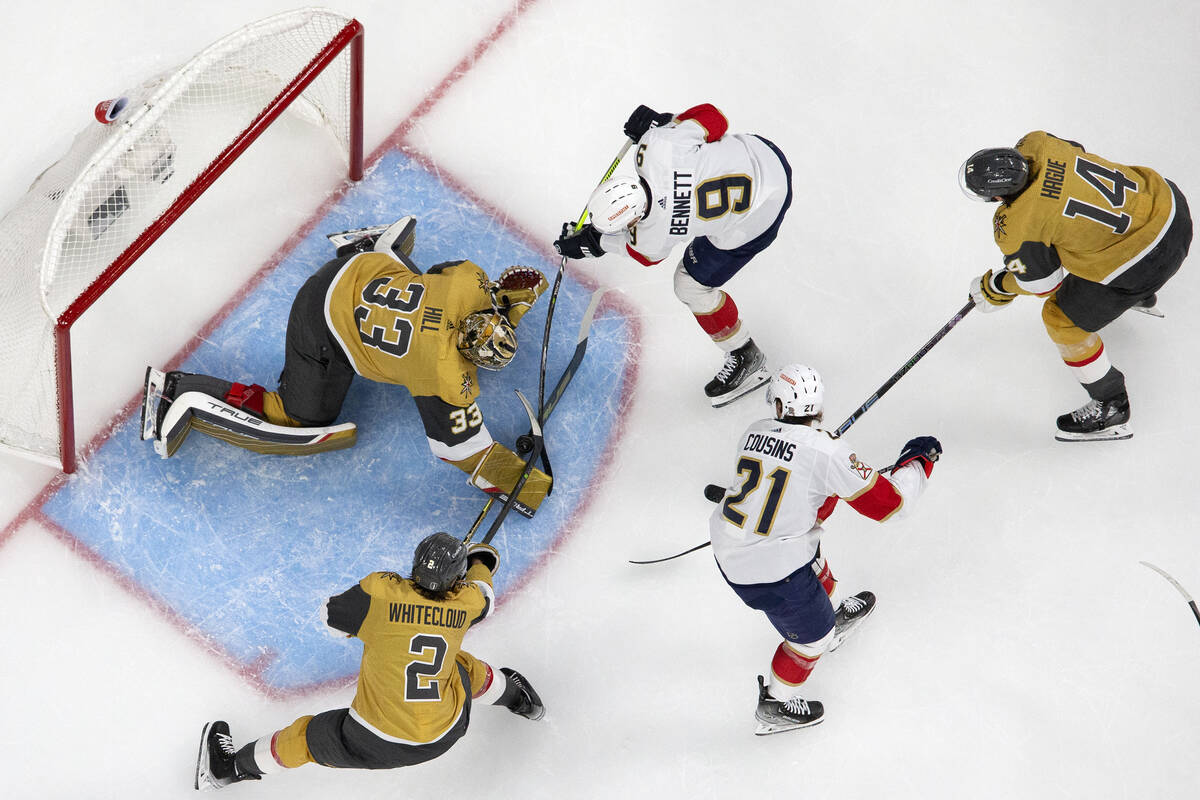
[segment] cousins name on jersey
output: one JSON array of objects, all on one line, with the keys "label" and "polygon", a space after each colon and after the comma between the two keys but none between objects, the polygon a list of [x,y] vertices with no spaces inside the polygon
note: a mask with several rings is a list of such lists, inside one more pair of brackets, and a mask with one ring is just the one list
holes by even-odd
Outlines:
[{"label": "cousins name on jersey", "polygon": [[757,452],[784,461],[791,461],[796,445],[792,442],[763,434],[751,433],[742,449],[745,452]]}]

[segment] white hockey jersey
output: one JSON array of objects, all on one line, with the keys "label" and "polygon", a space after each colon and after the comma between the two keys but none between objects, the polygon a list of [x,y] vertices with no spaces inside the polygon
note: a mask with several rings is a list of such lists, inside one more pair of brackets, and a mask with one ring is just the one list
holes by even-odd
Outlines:
[{"label": "white hockey jersey", "polygon": [[603,235],[601,244],[605,252],[624,252],[645,266],[654,265],[667,257],[675,246],[704,235],[718,248],[728,250],[744,245],[766,231],[779,216],[788,193],[788,176],[780,157],[761,137],[748,134],[726,134],[728,124],[721,112],[710,104],[701,104],[678,115],[670,124],[651,129],[637,142],[636,171],[649,188],[649,206],[645,217],[630,231]]},{"label": "white hockey jersey", "polygon": [[735,466],[741,483],[730,488],[710,518],[710,533],[714,556],[728,580],[739,585],[777,582],[811,561],[816,555],[824,520],[830,516],[839,498],[860,513],[881,522],[893,517],[923,492],[927,477],[924,467],[915,461],[885,477],[863,462],[847,443],[811,426],[766,419],[751,424],[741,439]]}]

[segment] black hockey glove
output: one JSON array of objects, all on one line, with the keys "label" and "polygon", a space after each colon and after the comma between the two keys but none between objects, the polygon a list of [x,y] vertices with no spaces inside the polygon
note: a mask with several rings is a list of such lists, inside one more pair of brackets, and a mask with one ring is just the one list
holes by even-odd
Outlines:
[{"label": "black hockey glove", "polygon": [[469,563],[473,563],[477,561],[482,563],[488,568],[490,572],[495,573],[498,569],[500,558],[498,551],[492,545],[481,543],[472,543],[468,548],[467,554]]},{"label": "black hockey glove", "polygon": [[576,234],[574,222],[567,222],[563,224],[561,235],[554,243],[554,248],[560,255],[573,259],[579,259],[602,256],[604,251],[601,245],[601,235],[591,223],[587,223]]},{"label": "black hockey glove", "polygon": [[659,127],[670,123],[675,116],[669,112],[659,113],[644,105],[639,105],[631,115],[624,125],[624,132],[633,141],[639,141],[646,132],[654,127]]},{"label": "black hockey glove", "polygon": [[919,461],[924,470],[927,477],[931,474],[934,462],[936,462],[943,451],[940,443],[934,436],[920,436],[909,440],[905,445],[897,461],[896,470],[915,461]]}]

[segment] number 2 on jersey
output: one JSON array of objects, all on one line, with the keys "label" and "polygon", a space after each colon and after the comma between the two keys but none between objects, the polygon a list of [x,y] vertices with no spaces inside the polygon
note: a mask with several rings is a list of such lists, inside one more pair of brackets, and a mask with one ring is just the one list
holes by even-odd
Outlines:
[{"label": "number 2 on jersey", "polygon": [[417,634],[410,640],[409,653],[421,657],[410,662],[405,669],[405,700],[415,702],[435,702],[441,699],[440,683],[434,678],[441,672],[448,649],[448,644],[442,636],[434,634]]},{"label": "number 2 on jersey", "polygon": [[[744,527],[747,515],[736,507],[745,502],[756,492],[762,479],[763,468],[762,461],[744,455],[738,462],[737,471],[746,476],[738,493],[729,497],[724,501],[722,513],[725,518],[740,528]],[[790,476],[790,470],[778,466],[768,474],[769,489],[754,529],[755,533],[762,536],[769,536],[784,491]]]}]

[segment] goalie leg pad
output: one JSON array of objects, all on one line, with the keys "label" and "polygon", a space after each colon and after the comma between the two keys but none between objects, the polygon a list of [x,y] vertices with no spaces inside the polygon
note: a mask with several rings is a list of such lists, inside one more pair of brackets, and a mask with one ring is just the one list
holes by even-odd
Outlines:
[{"label": "goalie leg pad", "polygon": [[[517,482],[525,469],[525,461],[511,450],[499,443],[492,443],[471,474],[469,483],[489,494],[496,494],[501,501],[507,501],[507,494]],[[514,510],[526,517],[532,517],[550,490],[553,479],[541,470],[534,468],[513,505]]]},{"label": "goalie leg pad", "polygon": [[302,455],[352,447],[356,441],[356,427],[353,423],[315,428],[302,428],[278,426],[201,392],[187,392],[175,398],[163,419],[154,449],[164,458],[172,456],[193,429],[251,451],[269,454]]}]

